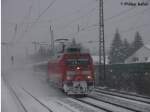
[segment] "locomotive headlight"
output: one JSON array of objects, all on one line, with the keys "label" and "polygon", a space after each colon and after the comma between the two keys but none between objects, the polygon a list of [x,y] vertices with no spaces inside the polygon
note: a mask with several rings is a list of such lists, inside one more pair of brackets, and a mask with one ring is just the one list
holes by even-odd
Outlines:
[{"label": "locomotive headlight", "polygon": [[80,67],[75,68],[78,70],[80,70]]},{"label": "locomotive headlight", "polygon": [[87,76],[88,79],[92,79],[92,76]]},{"label": "locomotive headlight", "polygon": [[67,80],[71,80],[72,79],[71,76],[67,76],[66,79]]}]

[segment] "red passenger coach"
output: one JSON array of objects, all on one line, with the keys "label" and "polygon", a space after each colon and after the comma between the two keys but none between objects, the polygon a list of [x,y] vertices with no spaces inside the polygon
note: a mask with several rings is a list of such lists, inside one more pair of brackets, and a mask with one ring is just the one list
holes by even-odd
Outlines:
[{"label": "red passenger coach", "polygon": [[[75,43],[72,43],[68,45],[64,45],[63,43],[61,51],[57,52],[49,61],[48,68],[48,75],[49,81],[55,84],[65,92],[68,94],[87,94],[92,91],[92,90],[94,87],[94,74],[92,58],[91,59],[90,53],[83,49],[80,45]],[[56,49],[55,53],[57,51]]]}]

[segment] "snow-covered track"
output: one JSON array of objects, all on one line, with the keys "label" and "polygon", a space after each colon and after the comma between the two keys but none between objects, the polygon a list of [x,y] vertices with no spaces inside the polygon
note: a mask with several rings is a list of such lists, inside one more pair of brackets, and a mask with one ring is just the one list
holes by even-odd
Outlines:
[{"label": "snow-covered track", "polygon": [[21,100],[18,96],[14,89],[9,85],[9,87],[12,92],[15,96],[21,106],[24,111],[25,112],[29,112],[26,108],[22,101]]},{"label": "snow-covered track", "polygon": [[98,108],[105,111],[106,112],[140,112],[142,111],[131,110],[133,109],[126,108],[113,104],[112,104],[108,102],[107,102],[97,99],[89,97],[84,97],[86,98],[77,98],[75,99],[81,102],[92,106],[96,108]]},{"label": "snow-covered track", "polygon": [[121,92],[116,92],[102,89],[95,89],[95,92],[101,93],[114,96],[120,97],[132,100],[141,102],[145,103],[150,104],[150,98],[145,96],[146,97],[137,95],[123,93]]},{"label": "snow-covered track", "polygon": [[6,84],[7,82],[7,86],[13,94],[21,106],[24,111],[24,112],[28,112],[28,111],[21,100],[18,96],[14,89],[12,87],[7,81],[3,75],[2,77],[5,82]]},{"label": "snow-covered track", "polygon": [[87,103],[83,102],[85,101],[80,101],[80,99],[72,97],[70,98],[60,99],[61,102],[63,102],[63,105],[68,105],[70,109],[71,108],[74,108],[76,110],[72,112],[74,112],[113,112],[108,110],[108,111],[107,110],[103,108],[99,108],[98,106],[91,105]]},{"label": "snow-covered track", "polygon": [[149,104],[142,102],[138,101],[125,98],[120,97],[107,94],[98,92],[92,92],[88,97],[99,101],[102,102],[103,102],[113,105],[129,110],[136,112],[150,112],[150,104]]},{"label": "snow-covered track", "polygon": [[111,105],[113,105],[117,107],[118,107],[129,110],[130,111],[137,112],[141,112],[141,111],[134,109],[130,108],[127,106],[125,106],[114,103],[104,100],[101,99],[97,97],[93,96],[88,96],[88,97],[96,100],[102,102],[107,103]]},{"label": "snow-covered track", "polygon": [[120,94],[127,95],[135,97],[143,98],[148,99],[150,99],[150,97],[148,96],[141,95],[132,93],[124,92],[126,91],[121,91],[113,89],[114,90],[110,89],[106,89],[108,88],[104,89],[100,88],[102,87],[98,87],[95,89],[102,90],[108,92],[116,93]]},{"label": "snow-covered track", "polygon": [[89,105],[97,108],[103,110],[107,112],[114,112],[110,110],[101,106],[99,106],[95,104],[85,101],[79,98],[75,98],[73,99],[77,100],[81,102]]},{"label": "snow-covered track", "polygon": [[48,106],[43,103],[37,98],[34,96],[28,91],[24,88],[22,88],[24,92],[25,92],[35,100],[45,108],[49,111],[47,112],[53,112]]}]

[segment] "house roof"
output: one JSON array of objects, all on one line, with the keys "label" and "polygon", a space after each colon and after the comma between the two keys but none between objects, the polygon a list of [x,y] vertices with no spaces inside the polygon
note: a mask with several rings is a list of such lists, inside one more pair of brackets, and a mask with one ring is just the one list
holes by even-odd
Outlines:
[{"label": "house roof", "polygon": [[[137,53],[136,52],[137,52],[142,48],[144,47],[145,48],[149,50],[150,50],[150,44],[146,44],[140,48],[136,51],[133,55]],[[131,55],[131,56],[132,56],[132,55]]]},{"label": "house roof", "polygon": [[146,44],[145,46],[144,44],[144,47],[150,50],[150,44]]},{"label": "house roof", "polygon": [[[135,55],[136,55],[137,51],[138,53],[140,49],[141,50],[143,48],[145,48],[150,51],[150,44],[145,44],[144,46],[139,49],[133,54],[126,59],[125,61],[129,60],[129,59]],[[150,62],[150,56],[148,59],[148,62]]]}]

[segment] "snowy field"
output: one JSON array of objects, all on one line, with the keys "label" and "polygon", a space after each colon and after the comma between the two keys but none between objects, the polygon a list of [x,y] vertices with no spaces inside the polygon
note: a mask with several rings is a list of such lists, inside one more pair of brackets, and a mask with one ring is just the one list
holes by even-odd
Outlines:
[{"label": "snowy field", "polygon": [[[5,69],[3,69],[2,74],[2,112],[25,112],[23,111],[32,112],[51,112],[49,111],[58,112],[81,112],[79,111],[88,112],[103,112],[103,110],[96,109],[93,107],[75,100],[71,98],[68,99],[68,97],[58,89],[50,85],[47,81],[47,74],[44,72],[37,71],[35,72],[32,68],[33,63],[27,60],[25,61],[24,59],[20,59],[20,61],[17,60],[14,64],[9,63],[5,64]],[[40,103],[33,98],[30,94],[30,93],[40,101]],[[14,89],[15,93],[11,90]],[[70,101],[73,100],[74,102]],[[42,103],[43,105],[39,104]],[[16,93],[17,97],[15,95]]]},{"label": "snowy field", "polygon": [[[41,71],[34,71],[33,67],[34,63],[30,60],[24,57],[20,58],[19,57],[15,59],[14,64],[13,64],[7,60],[4,63],[3,61],[2,74],[2,112],[136,112],[134,111],[141,112],[150,112],[150,99],[146,99],[133,96],[122,95],[118,95],[118,93],[115,93],[116,96],[111,95],[112,92],[109,92],[109,94],[105,94],[108,92],[103,91],[98,88],[94,91],[87,97],[79,98],[69,97],[65,95],[62,91],[50,85],[47,80],[47,75],[45,72]],[[139,101],[137,100],[142,100],[146,102]],[[132,99],[137,99],[135,100]]]},{"label": "snowy field", "polygon": [[[20,110],[18,110],[18,106],[20,108],[18,104],[17,100],[14,95],[9,86],[10,86],[13,88],[20,99],[24,104],[24,105],[32,111],[39,110],[37,109],[41,107],[39,106],[35,106],[37,105],[35,101],[25,93],[22,88],[23,88],[29,91],[35,96],[41,99],[53,99],[61,97],[63,97],[64,99],[65,95],[59,90],[55,89],[49,85],[46,79],[46,73],[38,72],[34,72],[32,69],[32,63],[25,63],[26,61],[22,59],[20,62],[18,61],[15,63],[11,65],[11,63],[8,63],[4,64],[5,67],[2,72],[2,111],[5,112],[20,112]],[[41,110],[40,108],[39,111]]]}]

